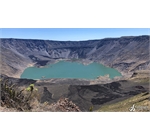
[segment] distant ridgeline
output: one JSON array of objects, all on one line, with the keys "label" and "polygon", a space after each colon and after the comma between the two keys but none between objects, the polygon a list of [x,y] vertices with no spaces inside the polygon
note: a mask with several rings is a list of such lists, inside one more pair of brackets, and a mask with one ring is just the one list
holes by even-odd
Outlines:
[{"label": "distant ridgeline", "polygon": [[30,66],[42,66],[53,63],[60,59],[67,60],[65,59],[82,61],[84,59],[94,62],[97,62],[109,67],[114,68],[121,72],[127,73],[128,72],[132,72],[136,70],[142,70],[149,69],[149,36],[144,35],[142,36],[134,36],[115,38],[109,38],[97,40],[79,41],[57,41],[43,40],[21,39],[1,39],[1,61],[0,59],[2,65],[1,69],[1,73],[10,76],[15,77],[19,77],[26,68]]}]

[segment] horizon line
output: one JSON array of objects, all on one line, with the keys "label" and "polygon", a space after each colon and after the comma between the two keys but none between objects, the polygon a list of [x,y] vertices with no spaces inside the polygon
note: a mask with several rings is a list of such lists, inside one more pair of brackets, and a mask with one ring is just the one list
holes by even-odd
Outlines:
[{"label": "horizon line", "polygon": [[92,39],[78,40],[56,40],[44,39],[40,38],[42,39],[32,38],[10,38],[12,37],[6,38],[0,38],[1,39],[11,39],[24,40],[37,40],[50,41],[69,41],[69,42],[73,41],[77,42],[75,41],[79,42],[77,41],[89,41],[96,40],[109,39],[114,39],[121,38],[125,37],[123,38],[132,37],[136,37],[145,36],[149,36],[150,38],[150,35],[136,35],[138,36],[132,35],[134,36],[130,35],[129,36],[125,36],[115,37],[108,37],[96,39]]}]

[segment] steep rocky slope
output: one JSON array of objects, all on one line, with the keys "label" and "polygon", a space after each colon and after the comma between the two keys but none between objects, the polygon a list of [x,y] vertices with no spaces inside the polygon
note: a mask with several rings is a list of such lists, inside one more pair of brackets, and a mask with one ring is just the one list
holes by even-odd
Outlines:
[{"label": "steep rocky slope", "polygon": [[96,111],[105,112],[130,112],[128,111],[133,112],[150,112],[150,96],[149,92],[145,92],[134,96],[122,101],[112,104],[102,106],[101,108]]},{"label": "steep rocky slope", "polygon": [[[98,110],[101,106],[106,105],[113,104],[124,100],[139,94],[142,93],[148,93],[149,95],[149,71],[136,71],[138,72],[134,73],[132,77],[127,80],[122,80],[105,84],[85,85],[78,85],[62,83],[56,82],[58,83],[53,83],[53,81],[47,80],[39,80],[19,79],[8,77],[4,75],[2,75],[2,79],[7,79],[17,86],[20,90],[25,88],[29,86],[30,84],[34,84],[35,86],[38,90],[38,94],[39,102],[42,104],[46,102],[50,104],[55,103],[61,98],[67,98],[78,106],[81,111],[89,111],[89,108],[93,106],[93,110]],[[121,109],[123,106],[122,104],[122,107],[120,106]]]},{"label": "steep rocky slope", "polygon": [[149,36],[134,36],[136,37],[130,36],[132,37],[109,38],[99,40],[77,41],[60,41],[40,40],[36,40],[14,39],[1,39],[1,73],[10,76],[19,77],[23,70],[29,66],[32,65],[42,66],[48,63],[52,63],[59,59],[80,59],[78,60],[84,59],[99,62],[107,66],[115,68],[123,73],[131,72],[137,70],[145,69],[149,69]]}]

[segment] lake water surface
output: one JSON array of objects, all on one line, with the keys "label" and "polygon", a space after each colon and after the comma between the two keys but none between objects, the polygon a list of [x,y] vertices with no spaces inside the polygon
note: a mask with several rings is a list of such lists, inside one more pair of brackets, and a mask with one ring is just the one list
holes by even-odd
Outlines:
[{"label": "lake water surface", "polygon": [[95,62],[88,65],[83,65],[82,63],[76,62],[63,61],[59,61],[58,63],[48,65],[48,66],[40,68],[34,67],[29,67],[26,69],[24,71],[21,76],[21,78],[34,79],[43,79],[43,76],[45,79],[52,78],[68,78],[85,79],[95,79],[99,76],[103,76],[107,74],[109,74],[110,78],[114,78],[116,76],[121,76],[121,73],[120,73],[116,70],[112,68],[106,67],[103,65]]}]

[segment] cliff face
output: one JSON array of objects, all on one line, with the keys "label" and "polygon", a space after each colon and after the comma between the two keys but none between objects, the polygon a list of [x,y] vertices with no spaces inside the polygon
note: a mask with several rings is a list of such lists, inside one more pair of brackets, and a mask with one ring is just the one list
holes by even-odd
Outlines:
[{"label": "cliff face", "polygon": [[19,77],[19,76],[27,66],[34,64],[42,65],[46,65],[46,63],[50,63],[57,59],[87,59],[92,61],[99,62],[103,64],[117,69],[122,72],[125,72],[145,69],[149,69],[149,36],[138,36],[134,37],[110,38],[98,40],[80,41],[59,41],[39,40],[35,40],[13,39],[1,39],[1,73],[10,76]]}]

